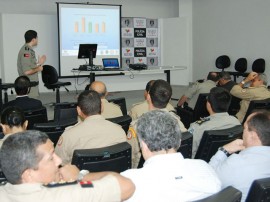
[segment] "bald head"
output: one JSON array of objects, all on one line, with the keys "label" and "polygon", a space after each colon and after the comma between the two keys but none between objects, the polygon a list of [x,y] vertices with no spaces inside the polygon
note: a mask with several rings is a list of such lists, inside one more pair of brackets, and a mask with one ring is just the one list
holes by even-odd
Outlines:
[{"label": "bald head", "polygon": [[107,96],[107,91],[106,87],[104,83],[100,81],[95,81],[90,85],[89,90],[93,90],[97,92],[101,98],[105,98],[106,94]]}]

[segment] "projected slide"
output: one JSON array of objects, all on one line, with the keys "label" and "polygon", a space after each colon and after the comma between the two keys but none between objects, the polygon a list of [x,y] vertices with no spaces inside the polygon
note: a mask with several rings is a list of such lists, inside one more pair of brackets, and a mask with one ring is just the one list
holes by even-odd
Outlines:
[{"label": "projected slide", "polygon": [[119,20],[119,11],[111,9],[98,9],[76,8],[61,8],[61,16],[62,22],[61,26],[62,34],[62,56],[77,56],[79,44],[93,43],[97,43],[98,45],[97,55],[119,55],[119,28],[115,27],[114,22]]},{"label": "projected slide", "polygon": [[58,25],[59,33],[58,31],[59,41],[59,74],[61,77],[72,76],[72,69],[77,68],[81,65],[87,64],[90,61],[86,59],[79,59],[78,54],[79,44],[97,44],[97,49],[96,56],[93,60],[93,65],[102,65],[102,58],[117,58],[120,62],[121,52],[121,30],[120,26],[121,12],[121,5],[96,4],[58,3]]}]

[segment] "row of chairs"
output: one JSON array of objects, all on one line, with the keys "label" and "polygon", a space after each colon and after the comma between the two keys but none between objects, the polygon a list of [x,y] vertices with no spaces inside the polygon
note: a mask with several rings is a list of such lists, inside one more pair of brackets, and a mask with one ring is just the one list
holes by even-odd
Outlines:
[{"label": "row of chairs", "polygon": [[[234,72],[230,71],[229,73],[234,76],[234,81],[236,81],[236,78],[240,76],[245,77],[250,73],[246,72],[247,68],[247,59],[245,58],[240,58],[236,60],[234,67],[236,71]],[[225,55],[220,55],[222,56],[217,57],[215,64],[217,68],[222,70],[223,72],[226,68],[230,67],[231,63],[229,56]],[[255,60],[254,61],[252,64],[252,71],[259,73],[264,73],[265,69],[265,61],[263,58],[259,58]]]},{"label": "row of chairs", "polygon": [[[260,179],[254,180],[249,190],[246,200],[246,202],[266,202],[270,200],[270,178],[262,178],[264,179]],[[242,197],[242,192],[232,186],[228,186],[219,192],[206,198],[199,200],[193,201],[196,202],[219,202],[223,201],[230,202],[240,202]]]}]

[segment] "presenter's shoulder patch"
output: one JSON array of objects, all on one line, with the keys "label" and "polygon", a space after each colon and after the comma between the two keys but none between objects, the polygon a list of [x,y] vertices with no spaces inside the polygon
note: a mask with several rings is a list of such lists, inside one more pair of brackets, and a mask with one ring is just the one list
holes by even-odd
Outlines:
[{"label": "presenter's shoulder patch", "polygon": [[25,58],[29,58],[30,56],[30,54],[29,53],[25,53],[24,56]]}]

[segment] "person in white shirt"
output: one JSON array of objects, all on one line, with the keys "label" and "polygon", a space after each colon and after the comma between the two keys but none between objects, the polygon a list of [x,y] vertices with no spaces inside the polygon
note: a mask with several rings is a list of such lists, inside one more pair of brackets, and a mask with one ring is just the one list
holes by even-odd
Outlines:
[{"label": "person in white shirt", "polygon": [[136,128],[143,157],[146,161],[142,169],[132,169],[122,172],[121,175],[131,179],[134,183],[136,187],[135,194],[127,201],[134,201],[147,202],[151,201],[160,202],[168,201],[172,202],[187,201],[191,201],[207,197],[219,191],[221,187],[221,184],[213,169],[205,162],[201,160],[188,159],[184,159],[181,153],[177,153],[181,140],[181,133],[179,125],[176,119],[167,112],[160,110],[154,110],[144,114],[138,119]]}]

